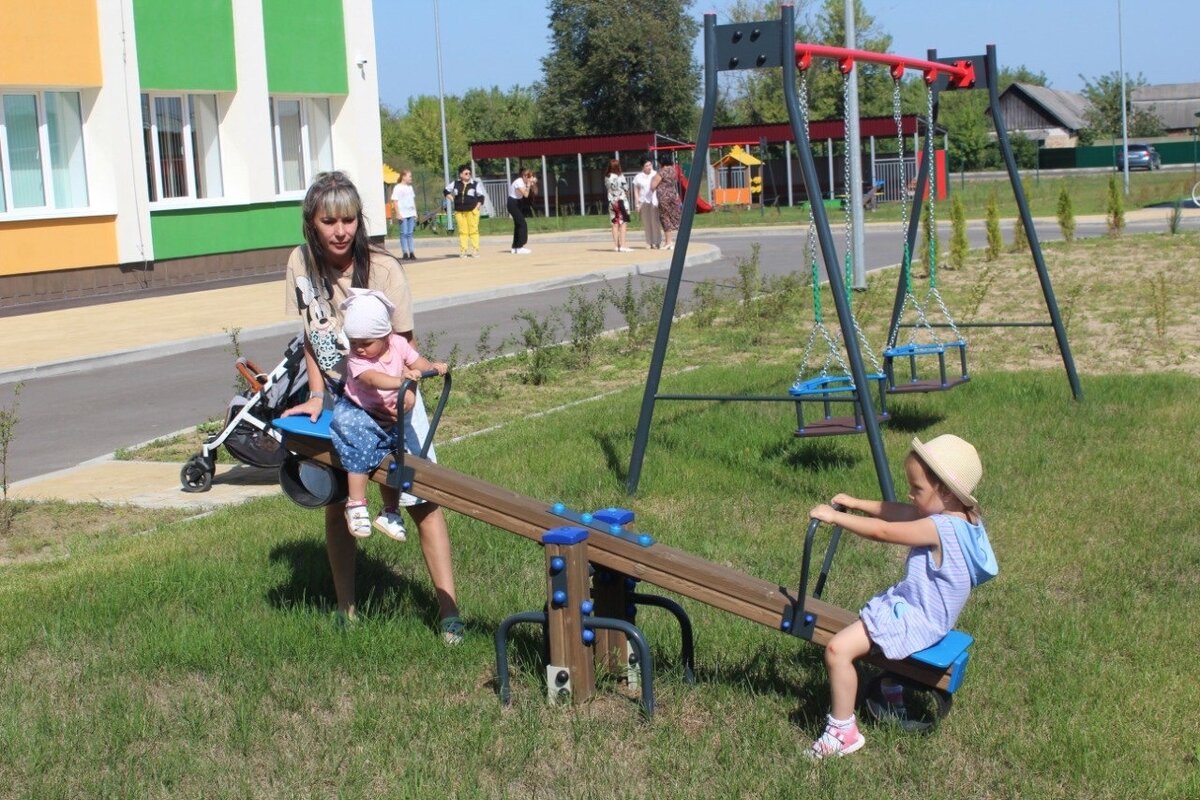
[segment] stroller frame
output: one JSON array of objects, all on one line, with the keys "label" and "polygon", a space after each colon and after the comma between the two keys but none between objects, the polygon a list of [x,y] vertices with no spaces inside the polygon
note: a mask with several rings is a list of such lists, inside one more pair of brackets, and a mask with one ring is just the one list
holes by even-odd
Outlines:
[{"label": "stroller frame", "polygon": [[[283,360],[268,373],[264,373],[252,362],[245,358],[239,358],[234,366],[249,385],[247,391],[236,396],[231,402],[224,427],[205,441],[199,453],[192,456],[181,469],[180,478],[183,491],[193,493],[209,491],[215,474],[217,452],[222,445],[238,460],[251,466],[270,468],[279,465],[255,460],[229,446],[227,441],[242,425],[248,425],[281,445],[282,436],[271,424],[288,397],[299,388],[307,385],[306,379],[301,385],[298,372],[304,360],[304,338],[302,334],[293,338],[286,348]],[[275,399],[275,407],[271,405],[272,391],[285,382],[289,382],[289,391]],[[279,460],[280,464],[287,451],[279,447]]]}]

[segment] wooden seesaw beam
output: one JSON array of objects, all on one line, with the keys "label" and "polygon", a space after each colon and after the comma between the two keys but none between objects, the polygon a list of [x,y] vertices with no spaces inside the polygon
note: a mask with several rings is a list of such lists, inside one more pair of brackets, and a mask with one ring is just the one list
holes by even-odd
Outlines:
[{"label": "wooden seesaw beam", "polygon": [[[781,619],[793,608],[793,599],[787,589],[657,542],[646,547],[617,536],[598,534],[588,538],[588,558],[593,563],[780,631]],[[439,505],[539,543],[545,531],[565,524],[563,518],[552,513],[544,503],[410,454],[404,456],[404,466],[413,470],[411,493]],[[811,641],[824,647],[835,634],[858,619],[857,614],[810,597],[804,599],[804,611],[817,617]],[[873,654],[864,660],[928,686],[949,690],[952,672],[911,660],[893,661]],[[288,432],[285,444],[288,449],[311,460],[341,469],[328,440]],[[389,456],[371,476],[376,483],[387,484]]]}]

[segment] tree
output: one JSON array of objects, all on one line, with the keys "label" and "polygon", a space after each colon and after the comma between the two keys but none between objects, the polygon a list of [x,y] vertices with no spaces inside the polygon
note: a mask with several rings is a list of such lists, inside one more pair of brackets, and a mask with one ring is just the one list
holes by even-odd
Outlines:
[{"label": "tree", "polygon": [[537,115],[537,101],[533,88],[514,86],[507,93],[494,86],[487,90],[479,88],[468,90],[461,99],[460,105],[464,130],[470,142],[489,141],[502,141],[532,138],[536,129]]},{"label": "tree", "polygon": [[[1084,120],[1093,140],[1108,138],[1114,140],[1120,138],[1122,133],[1122,101],[1120,72],[1116,71],[1089,80],[1080,75],[1085,84],[1082,94],[1089,104],[1084,113]],[[1140,137],[1162,135],[1162,124],[1153,110],[1139,109],[1131,110],[1126,105],[1126,118],[1129,135]],[[1133,91],[1147,85],[1146,79],[1140,73],[1135,77],[1126,76],[1125,85],[1127,95],[1131,95]]]},{"label": "tree", "polygon": [[550,53],[542,59],[543,79],[536,87],[541,115],[536,128],[541,135],[575,135],[646,130],[657,130],[684,137],[695,129],[700,70],[692,57],[692,46],[700,26],[686,11],[692,0],[643,0],[634,4],[624,0],[549,0]]},{"label": "tree", "polygon": [[985,209],[987,243],[986,254],[986,261],[993,261],[1000,257],[1003,247],[1003,240],[1001,231],[997,197],[996,192],[992,191],[989,196]]},{"label": "tree", "polygon": [[954,193],[951,210],[952,231],[949,258],[949,265],[951,269],[959,270],[964,268],[969,250],[969,243],[967,235],[967,228],[964,205],[960,194]]},{"label": "tree", "polygon": [[1073,242],[1076,224],[1071,198],[1068,189],[1064,184],[1058,197],[1056,214],[1058,223],[1064,239],[1068,244]]},{"label": "tree", "polygon": [[[397,137],[400,156],[409,163],[436,172],[441,172],[443,153],[442,144],[441,116],[438,97],[423,95],[408,100],[406,112],[399,121]],[[469,149],[467,137],[463,130],[459,102],[456,97],[445,97],[446,132],[451,172],[459,164],[469,160]]]}]

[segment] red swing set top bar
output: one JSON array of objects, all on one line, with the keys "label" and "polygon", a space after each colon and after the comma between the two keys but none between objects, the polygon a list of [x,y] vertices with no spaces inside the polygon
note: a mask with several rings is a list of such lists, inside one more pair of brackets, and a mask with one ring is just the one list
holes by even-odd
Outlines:
[{"label": "red swing set top bar", "polygon": [[959,89],[972,87],[976,80],[974,63],[966,59],[956,61],[952,64],[904,57],[891,54],[798,42],[795,47],[797,69],[806,70],[811,67],[813,56],[837,60],[842,73],[847,75],[858,61],[888,65],[893,79],[899,80],[907,70],[920,70],[927,84],[933,84],[941,74],[946,74],[951,88]]}]

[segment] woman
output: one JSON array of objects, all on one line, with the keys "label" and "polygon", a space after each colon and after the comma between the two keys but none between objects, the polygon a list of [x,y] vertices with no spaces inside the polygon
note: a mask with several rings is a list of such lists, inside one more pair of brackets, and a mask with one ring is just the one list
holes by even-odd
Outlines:
[{"label": "woman", "polygon": [[521,170],[518,176],[510,185],[507,202],[507,210],[513,220],[514,230],[511,252],[515,254],[529,254],[533,252],[525,247],[528,240],[528,227],[521,203],[532,194],[536,194],[537,188],[537,181],[531,169],[526,168]]},{"label": "woman", "polygon": [[[303,207],[303,244],[289,256],[286,279],[286,308],[302,317],[305,333],[305,361],[310,393],[309,400],[285,411],[283,415],[307,414],[315,421],[326,404],[326,393],[339,394],[349,343],[342,329],[342,302],[349,296],[351,287],[374,289],[384,294],[395,307],[392,317],[393,331],[412,341],[413,321],[411,296],[404,270],[397,260],[381,248],[370,246],[359,193],[352,182],[341,172],[320,173],[307,192]],[[423,555],[438,598],[441,634],[448,645],[462,642],[464,628],[458,613],[447,522],[441,508],[431,503],[407,496],[402,499],[417,526]],[[350,535],[342,509],[337,504],[325,507],[325,539],[337,600],[339,620],[356,620],[355,597],[356,540]],[[420,438],[428,436],[428,420],[419,397],[411,420]],[[428,457],[436,459],[431,447]]]},{"label": "woman", "polygon": [[400,179],[393,189],[392,199],[395,204],[396,213],[399,224],[399,238],[404,260],[415,260],[414,247],[414,235],[417,218],[417,211],[415,197],[415,192],[412,185],[412,171],[405,169],[400,172]]},{"label": "woman", "polygon": [[641,171],[633,178],[634,200],[643,228],[645,241],[650,249],[657,249],[661,246],[662,234],[658,209],[658,202],[656,194],[652,188],[652,183],[656,175],[653,165],[653,160],[648,157],[642,160]]},{"label": "woman", "polygon": [[604,180],[611,213],[612,234],[616,252],[631,252],[625,245],[626,227],[629,221],[627,194],[627,180],[623,174],[619,160],[613,158],[609,163],[608,171]]},{"label": "woman", "polygon": [[652,183],[658,203],[659,216],[663,232],[663,249],[672,249],[671,234],[680,227],[682,213],[681,200],[678,189],[678,179],[677,168],[669,156],[664,156],[661,160],[660,168]]},{"label": "woman", "polygon": [[478,257],[480,250],[479,222],[486,192],[478,181],[473,179],[470,165],[464,164],[459,167],[458,178],[445,187],[443,194],[453,202],[455,224],[458,229],[460,248],[460,258]]}]

